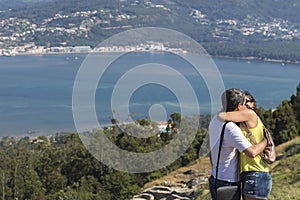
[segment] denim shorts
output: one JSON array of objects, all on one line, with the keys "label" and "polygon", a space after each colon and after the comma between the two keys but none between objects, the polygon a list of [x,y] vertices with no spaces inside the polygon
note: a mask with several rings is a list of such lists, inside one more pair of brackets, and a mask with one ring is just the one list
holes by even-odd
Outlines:
[{"label": "denim shorts", "polygon": [[229,186],[236,185],[240,186],[239,182],[229,182],[221,180],[217,180],[212,176],[210,176],[209,181],[209,186],[210,192],[212,199],[212,200],[216,200],[216,188],[218,188],[222,186]]},{"label": "denim shorts", "polygon": [[272,180],[270,174],[267,172],[244,172],[241,174],[242,188],[242,194],[245,196],[253,198],[262,199],[267,199],[267,198],[271,191],[272,185]]}]

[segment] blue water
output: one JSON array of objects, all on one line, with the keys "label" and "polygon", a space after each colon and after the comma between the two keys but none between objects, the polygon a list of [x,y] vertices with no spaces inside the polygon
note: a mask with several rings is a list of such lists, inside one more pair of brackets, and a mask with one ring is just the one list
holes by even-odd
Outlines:
[{"label": "blue water", "polygon": [[[38,134],[50,134],[61,131],[75,131],[72,110],[72,94],[74,81],[79,68],[87,55],[81,54],[69,54],[67,55],[51,55],[0,57],[0,136],[10,135],[15,136],[25,135],[30,131],[34,131]],[[214,58],[216,65],[220,71],[226,88],[236,87],[248,90],[255,96],[259,106],[266,108],[276,108],[284,99],[288,99],[296,92],[296,88],[300,81],[300,64],[284,64],[280,63]],[[178,59],[170,54],[163,53],[145,54],[130,55],[114,62],[103,75],[97,88],[95,98],[98,121],[102,124],[109,123],[112,117],[117,118],[118,114],[111,106],[111,95],[118,80],[129,70],[133,67],[147,63],[159,63],[171,66],[185,76],[196,92],[202,114],[210,113],[211,100],[209,94],[209,90],[201,77],[195,75],[195,71],[183,60]],[[148,84],[138,88],[133,94],[121,94],[129,97],[129,111],[132,118],[149,118],[149,109],[162,111],[162,107],[166,108],[163,117],[175,112],[180,112],[180,106],[190,106],[180,104],[175,94],[166,87],[156,84]],[[148,76],[147,72],[137,77],[137,79],[142,79]],[[193,114],[194,107],[190,107],[189,113]],[[170,78],[170,82],[177,82]]]}]

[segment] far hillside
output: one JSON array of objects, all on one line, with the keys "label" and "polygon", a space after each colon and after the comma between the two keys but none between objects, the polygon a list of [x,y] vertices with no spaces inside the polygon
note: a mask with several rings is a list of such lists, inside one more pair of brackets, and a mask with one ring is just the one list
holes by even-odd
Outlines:
[{"label": "far hillside", "polygon": [[94,47],[102,41],[115,34],[135,28],[152,27],[159,27],[172,29],[184,33],[203,45],[210,55],[217,56],[244,57],[255,57],[261,59],[270,59],[283,60],[291,62],[300,62],[300,52],[299,48],[300,40],[300,5],[299,0],[266,0],[262,1],[254,0],[228,0],[224,1],[218,0],[189,0],[185,1],[179,0],[90,0],[86,1],[78,0],[0,0],[0,7],[0,34],[4,39],[0,39],[0,48],[9,48],[17,46],[23,46],[27,47],[33,45],[46,47],[67,46],[83,46],[87,45]]}]

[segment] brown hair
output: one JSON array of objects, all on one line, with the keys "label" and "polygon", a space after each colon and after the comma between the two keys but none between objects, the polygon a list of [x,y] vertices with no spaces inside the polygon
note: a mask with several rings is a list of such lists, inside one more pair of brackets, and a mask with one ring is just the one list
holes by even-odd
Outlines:
[{"label": "brown hair", "polygon": [[[247,108],[255,110],[253,109],[256,109],[256,101],[252,94],[248,91],[245,91],[246,103]],[[254,107],[249,107],[251,106],[247,105],[248,102],[253,103]]]}]

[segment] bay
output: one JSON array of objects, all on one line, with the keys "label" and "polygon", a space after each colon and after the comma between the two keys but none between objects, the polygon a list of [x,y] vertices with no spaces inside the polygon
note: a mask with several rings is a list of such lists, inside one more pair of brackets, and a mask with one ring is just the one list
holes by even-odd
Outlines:
[{"label": "bay", "polygon": [[[0,136],[23,136],[31,132],[38,134],[51,134],[62,131],[76,131],[73,119],[72,108],[72,93],[76,75],[86,56],[85,54],[64,54],[50,55],[29,55],[10,57],[0,57]],[[215,63],[221,75],[226,89],[235,87],[250,91],[255,97],[260,107],[275,109],[284,99],[288,99],[296,92],[296,88],[300,82],[300,64],[292,64],[236,59],[214,58]],[[113,63],[105,72],[99,82],[95,98],[98,121],[102,124],[109,124],[112,117],[117,119],[120,114],[111,107],[112,94],[118,81],[134,66],[138,66],[147,63],[158,63],[170,66],[182,73],[190,82],[199,100],[201,114],[209,114],[211,102],[209,89],[202,78],[195,75],[186,62],[178,59],[170,54],[164,53],[137,53],[123,58]],[[173,91],[158,84],[146,84],[131,94],[124,93],[119,96],[129,97],[129,115],[135,119],[152,117],[162,118],[167,117],[173,112],[180,112],[181,106],[185,106],[192,115],[195,107],[188,105],[181,105]],[[146,78],[150,73],[146,72],[136,79]],[[177,82],[173,78],[168,82]],[[157,116],[153,116],[157,113],[161,113]],[[157,73],[162,74],[162,71]]]}]

